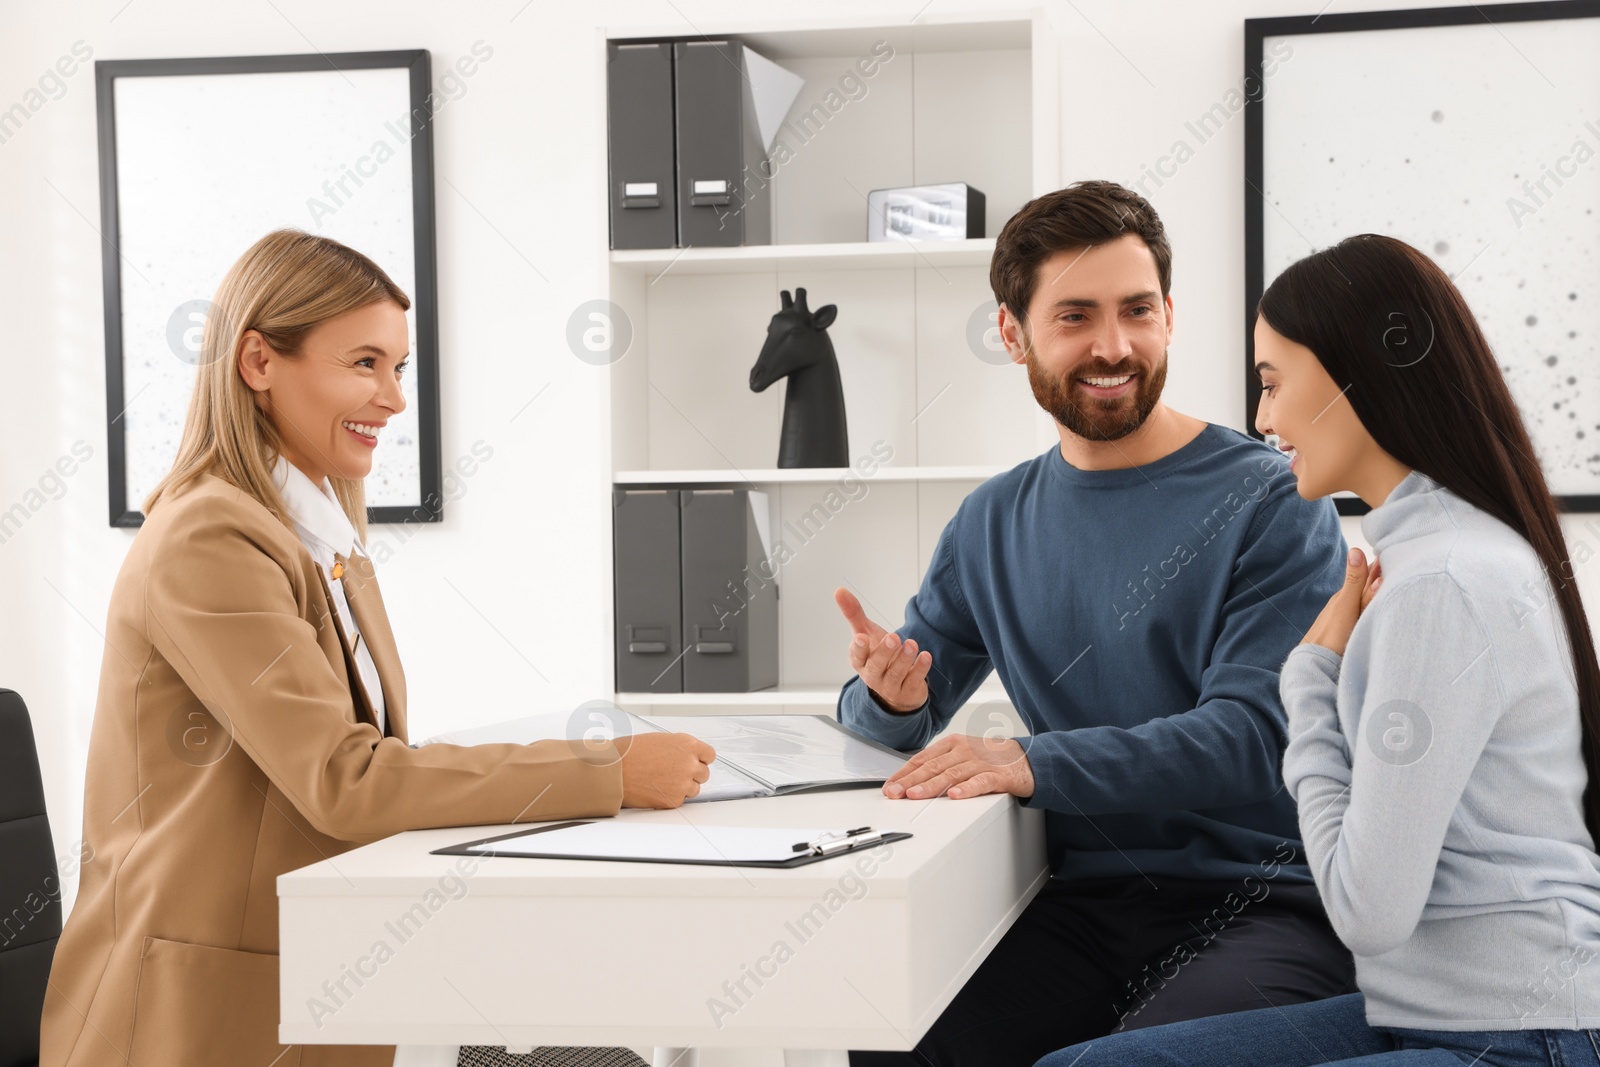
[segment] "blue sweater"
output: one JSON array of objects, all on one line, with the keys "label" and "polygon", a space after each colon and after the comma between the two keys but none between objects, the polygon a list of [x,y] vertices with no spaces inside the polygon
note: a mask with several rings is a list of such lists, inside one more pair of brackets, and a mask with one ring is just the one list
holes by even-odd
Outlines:
[{"label": "blue sweater", "polygon": [[[1305,502],[1281,452],[1229,428],[1209,424],[1193,441],[1155,462],[1125,470],[1085,471],[1069,466],[1057,447],[981,485],[966,498],[941,535],[920,589],[908,603],[899,634],[932,653],[928,703],[905,715],[883,709],[858,677],[843,686],[837,709],[842,724],[901,750],[921,749],[944,727],[994,668],[1032,735],[1022,740],[1037,784],[1028,806],[1045,808],[1050,866],[1060,879],[1153,875],[1220,881],[1262,876],[1303,883],[1312,881],[1301,851],[1295,805],[1279,774],[1287,727],[1278,691],[1280,666],[1343,580],[1346,546],[1332,501]],[[982,734],[986,723],[974,723],[961,731]]]}]

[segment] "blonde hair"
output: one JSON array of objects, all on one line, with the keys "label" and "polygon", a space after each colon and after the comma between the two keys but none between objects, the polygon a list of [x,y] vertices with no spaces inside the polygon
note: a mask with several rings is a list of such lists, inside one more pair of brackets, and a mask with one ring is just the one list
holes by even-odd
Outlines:
[{"label": "blonde hair", "polygon": [[[387,300],[409,310],[410,298],[370,258],[332,239],[292,229],[280,229],[261,238],[229,270],[218,289],[204,327],[199,368],[174,465],[144,500],[143,511],[148,516],[160,502],[209,472],[253,496],[287,526],[293,526],[271,473],[282,447],[279,432],[237,369],[238,348],[246,330],[257,330],[272,349],[281,355],[296,356],[309,330],[338,315]],[[364,542],[366,537],[366,512],[363,481],[329,476],[334,495]]]}]

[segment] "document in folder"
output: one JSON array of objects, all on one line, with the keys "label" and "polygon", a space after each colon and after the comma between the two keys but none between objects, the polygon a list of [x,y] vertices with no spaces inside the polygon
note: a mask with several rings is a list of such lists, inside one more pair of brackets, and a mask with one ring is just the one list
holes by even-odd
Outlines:
[{"label": "document in folder", "polygon": [[[818,715],[684,716],[644,716],[610,709],[595,716],[596,727],[610,737],[653,731],[689,733],[711,745],[717,753],[709,778],[691,802],[777,795],[822,786],[883,783],[906,762],[906,757],[893,749],[849,731],[830,717]],[[468,745],[494,743],[530,743],[544,739],[581,741],[584,721],[570,713],[550,713],[439,735],[424,742]]]}]

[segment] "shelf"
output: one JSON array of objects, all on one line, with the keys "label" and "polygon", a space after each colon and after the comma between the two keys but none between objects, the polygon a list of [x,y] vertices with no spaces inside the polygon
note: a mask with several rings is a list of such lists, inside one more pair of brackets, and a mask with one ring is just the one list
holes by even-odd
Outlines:
[{"label": "shelf", "polygon": [[[864,55],[878,40],[889,39],[900,49],[915,53],[961,52],[975,50],[1026,49],[1031,46],[1033,12],[1025,10],[946,15],[919,10],[914,23],[885,24],[876,16],[850,16],[812,19],[787,16],[751,19],[746,12],[732,21],[700,20],[693,27],[695,37],[735,37],[764,56],[778,62],[800,58]],[[650,25],[633,25],[603,28],[606,38],[625,40],[651,40],[683,37],[685,28],[681,21]]]},{"label": "shelf", "polygon": [[[839,696],[841,687],[817,688],[770,689],[741,693],[657,693],[639,692],[614,694],[614,702],[620,705],[636,705],[645,704],[658,706],[718,708],[733,705],[741,706],[800,705],[826,707],[835,707]],[[994,700],[1008,700],[1004,688],[996,683],[980,686],[970,701],[980,703]],[[707,714],[717,714],[716,710],[708,710]]]},{"label": "shelf", "polygon": [[656,276],[762,272],[810,268],[818,270],[933,267],[988,267],[996,244],[992,237],[962,240],[905,242],[900,241],[778,245],[758,245],[716,248],[617,250],[610,252],[612,267],[625,272]]},{"label": "shelf", "polygon": [[863,481],[887,482],[982,481],[1010,470],[1003,466],[982,465],[978,466],[880,466],[869,476],[849,467],[729,470],[725,469],[634,470],[616,471],[613,479],[614,485],[730,484],[829,483],[851,476]]}]

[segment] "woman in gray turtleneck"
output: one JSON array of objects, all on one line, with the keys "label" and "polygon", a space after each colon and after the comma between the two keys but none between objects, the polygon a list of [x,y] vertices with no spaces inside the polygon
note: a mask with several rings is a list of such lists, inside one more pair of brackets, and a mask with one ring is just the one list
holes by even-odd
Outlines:
[{"label": "woman in gray turtleneck", "polygon": [[1256,428],[1278,436],[1306,499],[1350,489],[1374,508],[1361,522],[1378,561],[1352,550],[1345,582],[1283,665],[1280,683],[1289,735],[1283,766],[1315,881],[1333,927],[1355,956],[1359,994],[1279,1007],[1265,989],[1261,1009],[1117,1034],[1050,1054],[1037,1067],[1162,1067],[1481,1064],[1485,1067],[1569,1067],[1600,1062],[1600,788],[1587,788],[1600,766],[1600,669],[1552,496],[1495,358],[1459,291],[1432,260],[1399,240],[1365,233],[1307,257],[1286,270],[1262,296],[1255,332],[1255,367],[1263,384]]}]

